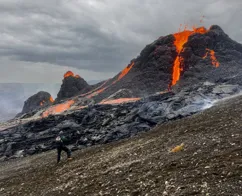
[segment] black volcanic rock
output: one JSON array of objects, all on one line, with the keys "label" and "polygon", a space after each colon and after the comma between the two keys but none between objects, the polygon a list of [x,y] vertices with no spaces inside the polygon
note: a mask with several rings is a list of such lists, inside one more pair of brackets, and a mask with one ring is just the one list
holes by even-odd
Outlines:
[{"label": "black volcanic rock", "polygon": [[71,71],[69,76],[65,76],[59,92],[58,93],[56,101],[60,101],[64,99],[72,97],[78,95],[88,92],[91,88],[87,82],[82,78],[79,76],[74,76],[74,75]]},{"label": "black volcanic rock", "polygon": [[133,94],[131,90],[125,89],[120,89],[120,90],[116,92],[110,96],[106,99],[105,100],[105,101],[110,100],[112,100],[122,98],[132,98],[133,96]]},{"label": "black volcanic rock", "polygon": [[18,115],[30,112],[37,109],[47,106],[53,103],[51,102],[53,101],[50,94],[47,92],[41,91],[36,94],[32,96],[25,101],[24,106],[21,113],[19,114]]},{"label": "black volcanic rock", "polygon": [[186,88],[182,89],[179,93],[175,94],[171,92],[153,95],[132,103],[117,104],[113,105],[105,104],[98,104],[87,107],[80,110],[68,111],[64,114],[55,115],[51,115],[45,118],[29,121],[24,124],[19,124],[0,131],[0,160],[4,159],[35,154],[55,148],[54,139],[59,132],[63,131],[66,137],[71,138],[69,142],[71,149],[77,149],[94,145],[107,143],[125,138],[131,137],[141,132],[147,131],[158,124],[192,115],[212,105],[214,101],[239,93],[240,89],[239,85],[218,85],[205,82],[202,86],[198,85],[194,85],[194,89]]}]

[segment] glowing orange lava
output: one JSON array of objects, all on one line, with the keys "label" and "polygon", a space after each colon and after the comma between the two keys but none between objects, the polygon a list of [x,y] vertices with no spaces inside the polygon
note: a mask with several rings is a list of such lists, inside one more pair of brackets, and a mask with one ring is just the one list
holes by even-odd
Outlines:
[{"label": "glowing orange lava", "polygon": [[53,100],[52,95],[49,100],[51,100],[49,101],[53,103],[54,102],[54,98]]},{"label": "glowing orange lava", "polygon": [[108,100],[104,101],[106,100],[104,100],[99,103],[100,104],[118,104],[130,102],[134,102],[139,100],[142,98],[118,98],[120,99]]},{"label": "glowing orange lava", "polygon": [[74,73],[70,71],[68,71],[64,74],[64,78],[66,78],[70,76],[74,77]]},{"label": "glowing orange lava", "polygon": [[82,94],[81,95],[81,96],[85,96],[95,92],[99,90],[101,88],[106,85],[106,83],[111,79],[109,79],[104,82],[102,83],[104,84],[102,84],[96,88],[86,93]]},{"label": "glowing orange lava", "polygon": [[183,67],[182,66],[184,61],[183,57],[180,56],[180,54],[183,50],[183,47],[185,43],[187,43],[189,36],[190,36],[195,33],[198,33],[203,34],[207,32],[206,28],[202,27],[198,28],[197,29],[194,25],[193,30],[186,30],[187,26],[185,26],[184,31],[173,34],[175,38],[174,44],[176,47],[177,52],[178,54],[174,62],[173,67],[173,72],[171,86],[175,85],[180,78],[181,71],[183,71]]},{"label": "glowing orange lava", "polygon": [[82,96],[87,96],[87,98],[91,98],[98,95],[99,94],[108,88],[112,85],[119,81],[120,80],[131,70],[135,63],[133,62],[127,66],[119,75],[117,79],[113,82],[105,87],[102,87],[106,85],[106,84],[110,79],[104,82],[102,85],[91,91],[81,95]]},{"label": "glowing orange lava", "polygon": [[102,92],[106,89],[106,87],[101,89],[100,89],[96,91],[95,91],[89,95],[88,94],[87,98],[91,98],[95,96],[96,96]]},{"label": "glowing orange lava", "polygon": [[219,63],[215,55],[215,54],[214,50],[209,49],[205,49],[207,50],[207,52],[203,58],[204,59],[208,56],[208,52],[210,54],[210,58],[212,63],[215,67],[219,67],[220,64]]},{"label": "glowing orange lava", "polygon": [[133,62],[127,66],[121,73],[118,78],[118,80],[121,80],[126,74],[127,76],[127,73],[131,70],[134,65],[134,62]]},{"label": "glowing orange lava", "polygon": [[68,100],[70,101],[67,101],[63,103],[53,106],[49,108],[44,112],[43,111],[42,117],[49,117],[47,116],[56,114],[61,113],[69,109],[75,102],[72,100]]}]

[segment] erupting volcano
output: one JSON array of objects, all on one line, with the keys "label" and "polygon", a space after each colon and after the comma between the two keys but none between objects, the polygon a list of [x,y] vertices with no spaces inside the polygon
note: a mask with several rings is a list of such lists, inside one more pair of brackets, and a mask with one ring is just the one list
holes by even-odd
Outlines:
[{"label": "erupting volcano", "polygon": [[75,75],[72,71],[68,71],[64,74],[64,78],[71,77],[69,76],[77,78],[82,78],[78,75]]},{"label": "erupting volcano", "polygon": [[[175,59],[173,66],[173,70],[171,86],[175,85],[180,78],[181,72],[183,71],[184,67],[184,58],[180,55],[184,48],[184,45],[187,43],[190,36],[196,33],[203,34],[207,33],[209,31],[204,27],[198,27],[200,28],[193,27],[193,30],[186,30],[187,26],[185,26],[183,31],[173,34],[175,38],[174,45],[176,46],[177,56]],[[219,65],[219,64],[215,56],[215,52],[213,50],[207,49],[210,53],[213,66],[214,64],[217,68]],[[206,55],[207,57],[207,52]]]},{"label": "erupting volcano", "polygon": [[167,90],[175,91],[179,91],[185,88],[192,89],[195,84],[203,85],[204,82],[216,83],[223,80],[237,82],[241,80],[238,73],[242,73],[241,66],[242,46],[229,38],[218,25],[214,25],[207,29],[204,27],[194,27],[190,29],[186,26],[179,32],[165,36],[161,36],[156,40],[144,48],[136,58],[132,59],[126,67],[114,77],[94,85],[90,85],[81,77],[70,71],[66,72],[59,92],[55,101],[48,95],[46,99],[38,99],[38,104],[33,108],[41,108],[56,104],[60,104],[46,109],[42,116],[46,117],[50,114],[60,113],[69,109],[74,102],[69,100],[75,100],[75,107],[71,108],[82,108],[89,104],[120,104],[120,103],[136,101],[145,96],[149,96],[161,92],[168,93]]}]

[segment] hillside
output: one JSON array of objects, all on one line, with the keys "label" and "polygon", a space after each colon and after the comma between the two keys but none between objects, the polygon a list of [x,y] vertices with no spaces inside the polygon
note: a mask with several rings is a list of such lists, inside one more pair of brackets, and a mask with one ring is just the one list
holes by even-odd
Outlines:
[{"label": "hillside", "polygon": [[56,83],[51,84],[47,83],[48,84],[40,83],[0,83],[0,109],[1,107],[0,114],[0,122],[2,122],[6,121],[15,117],[17,113],[21,112],[23,108],[24,102],[29,97],[34,94],[35,94],[39,91],[47,91],[55,98],[60,87],[60,84],[54,84]]},{"label": "hillside", "polygon": [[[148,133],[144,133],[132,138],[100,146],[96,146],[79,151],[74,152],[74,160],[70,162],[63,161],[60,165],[55,165],[56,157],[55,151],[51,151],[44,153],[21,159],[4,162],[0,165],[0,195],[64,195],[62,196],[71,195],[130,195],[134,196],[141,195],[185,195],[241,195],[242,149],[241,121],[242,113],[242,95],[225,101],[220,101],[211,108],[201,113],[185,118],[158,126]],[[184,142],[184,150],[172,153],[170,150]]]}]

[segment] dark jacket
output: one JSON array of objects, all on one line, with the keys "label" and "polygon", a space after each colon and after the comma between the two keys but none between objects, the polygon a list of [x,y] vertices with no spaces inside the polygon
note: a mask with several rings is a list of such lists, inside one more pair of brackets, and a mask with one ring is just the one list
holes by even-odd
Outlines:
[{"label": "dark jacket", "polygon": [[58,135],[55,140],[55,142],[58,148],[58,146],[65,146],[67,141],[69,140],[63,135]]}]

